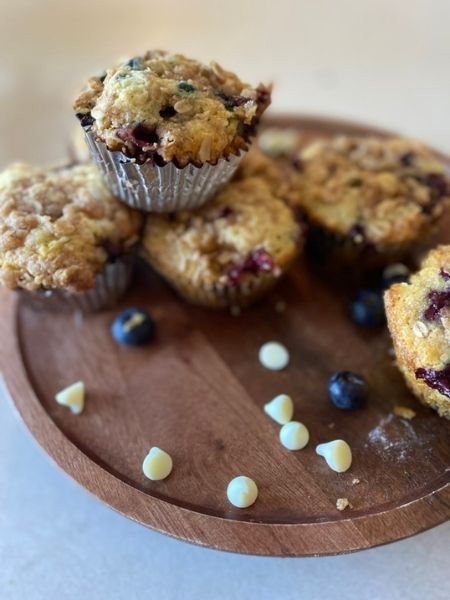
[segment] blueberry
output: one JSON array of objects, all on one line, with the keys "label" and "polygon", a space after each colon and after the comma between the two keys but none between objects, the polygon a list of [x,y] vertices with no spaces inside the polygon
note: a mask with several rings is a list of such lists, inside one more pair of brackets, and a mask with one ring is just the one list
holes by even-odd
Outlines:
[{"label": "blueberry", "polygon": [[385,323],[385,317],[383,297],[381,291],[371,290],[360,290],[352,302],[350,308],[351,317],[354,322],[363,327],[379,327]]},{"label": "blueberry", "polygon": [[196,91],[196,88],[191,84],[185,81],[180,81],[177,86],[179,91],[190,93],[192,93]]},{"label": "blueberry", "polygon": [[363,377],[355,373],[348,371],[342,371],[334,374],[330,379],[328,389],[330,400],[337,408],[345,410],[352,410],[362,408],[367,401],[368,393],[368,387],[367,383]]},{"label": "blueberry", "polygon": [[142,345],[149,342],[154,338],[155,332],[155,324],[148,312],[142,309],[134,308],[129,308],[118,315],[114,321],[111,329],[113,337],[119,344],[134,346]]},{"label": "blueberry", "polygon": [[144,65],[141,58],[139,57],[134,57],[125,63],[125,66],[129,67],[132,70],[142,70],[144,67]]},{"label": "blueberry", "polygon": [[81,113],[76,113],[76,116],[79,120],[82,127],[86,129],[90,129],[93,124],[95,120],[92,116],[90,112],[84,113],[79,112]]},{"label": "blueberry", "polygon": [[408,282],[410,274],[410,271],[407,266],[401,263],[394,263],[389,265],[383,270],[382,277],[383,288],[388,289],[392,285],[396,283]]},{"label": "blueberry", "polygon": [[169,119],[176,115],[176,111],[173,106],[167,106],[165,107],[159,111],[160,116],[165,119]]}]

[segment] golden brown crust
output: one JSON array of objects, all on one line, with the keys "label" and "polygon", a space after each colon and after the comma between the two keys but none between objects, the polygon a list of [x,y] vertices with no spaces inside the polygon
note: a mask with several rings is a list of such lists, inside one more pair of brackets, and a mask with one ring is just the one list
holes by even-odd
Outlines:
[{"label": "golden brown crust", "polygon": [[243,158],[239,166],[235,176],[235,180],[244,180],[252,177],[256,177],[264,181],[275,195],[288,203],[293,208],[297,207],[300,203],[299,193],[298,172],[290,165],[267,156],[255,143]]},{"label": "golden brown crust", "polygon": [[74,292],[82,292],[93,288],[96,274],[101,271],[108,258],[127,252],[137,241],[141,225],[141,216],[111,196],[94,166],[85,165],[54,170],[45,170],[22,164],[14,164],[0,174],[0,283],[12,289],[19,288],[34,290],[59,288]]},{"label": "golden brown crust", "polygon": [[251,302],[275,283],[279,276],[287,269],[298,254],[300,230],[291,211],[281,200],[274,196],[263,181],[255,177],[228,184],[211,203],[195,211],[179,213],[172,216],[151,216],[147,222],[143,242],[147,259],[182,295],[192,302],[212,307],[219,307],[235,304],[243,305]]},{"label": "golden brown crust", "polygon": [[[412,276],[409,284],[403,283],[394,285],[385,292],[385,303],[387,319],[396,355],[397,365],[403,374],[408,385],[421,402],[437,410],[440,415],[450,418],[450,398],[432,387],[418,377],[419,370],[430,372],[441,372],[450,366],[450,326],[449,309],[445,301],[445,295],[448,290],[450,296],[450,280],[443,274],[450,273],[450,246],[440,246],[429,253],[420,270]],[[436,291],[441,299],[436,303]]]},{"label": "golden brown crust", "polygon": [[381,250],[397,247],[404,248],[418,240],[430,229],[430,225],[442,214],[444,206],[450,199],[450,183],[444,167],[423,145],[415,141],[397,138],[355,138],[342,136],[325,141],[317,141],[301,151],[302,174],[300,178],[299,200],[302,208],[311,222],[337,237],[353,236],[356,231],[369,244]]},{"label": "golden brown crust", "polygon": [[91,78],[75,103],[74,108],[83,126],[91,128],[92,132],[112,151],[121,151],[140,162],[150,159],[161,165],[171,161],[181,168],[191,163],[199,166],[208,162],[215,164],[221,158],[226,158],[247,148],[247,144],[261,115],[270,103],[270,89],[262,85],[255,89],[240,81],[236,75],[223,69],[214,62],[208,66],[180,55],[151,50],[144,55],[116,65],[107,70],[105,76]]}]

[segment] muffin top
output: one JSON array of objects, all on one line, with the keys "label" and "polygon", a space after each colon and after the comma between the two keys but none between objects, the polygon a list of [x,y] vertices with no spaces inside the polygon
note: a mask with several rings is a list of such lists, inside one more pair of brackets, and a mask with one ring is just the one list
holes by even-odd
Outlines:
[{"label": "muffin top", "polygon": [[444,204],[450,199],[450,183],[444,167],[429,150],[416,141],[398,138],[361,138],[340,136],[326,141],[318,141],[305,148],[300,155],[302,171],[299,190],[301,206],[310,220],[338,235],[351,236],[375,244],[395,244],[413,241],[419,237],[423,229],[433,220],[442,213]]},{"label": "muffin top", "polygon": [[94,166],[85,165],[52,170],[39,169],[25,164],[14,164],[0,174],[0,283],[9,288],[22,288],[34,291],[44,289],[65,289],[71,292],[83,292],[93,287],[96,275],[108,261],[125,252],[137,241],[141,225],[141,216],[112,197]]},{"label": "muffin top", "polygon": [[255,143],[243,158],[240,163],[234,178],[236,180],[244,180],[252,177],[256,177],[263,181],[277,197],[282,199],[288,203],[292,208],[296,208],[300,203],[298,178],[299,178],[298,172],[292,164],[279,161],[266,155]]},{"label": "muffin top", "polygon": [[278,276],[297,254],[301,231],[292,213],[283,201],[274,196],[266,184],[255,177],[230,183],[208,204],[194,211],[177,213],[171,216],[155,215],[147,220],[143,242],[146,254],[153,265],[166,274],[173,277],[187,278],[194,286],[237,286],[262,273],[269,273]]},{"label": "muffin top", "polygon": [[270,102],[270,89],[260,84],[256,89],[244,83],[234,74],[223,69],[215,62],[208,66],[180,55],[157,51],[149,51],[143,56],[119,63],[108,69],[103,76],[91,78],[75,102],[74,108],[82,125],[91,131],[113,151],[120,151],[139,162],[150,160],[161,166],[172,160],[179,168],[191,163],[199,166],[207,162],[214,164],[221,158],[226,158],[245,149],[259,118]]},{"label": "muffin top", "polygon": [[[396,345],[397,351],[402,353],[402,359],[415,374],[416,378],[424,381],[432,388],[450,397],[450,245],[444,245],[431,251],[416,274],[412,276],[409,283],[394,284],[385,294],[386,310],[390,329]],[[439,383],[439,374],[443,370],[444,379]],[[433,386],[433,376],[435,381]]]}]

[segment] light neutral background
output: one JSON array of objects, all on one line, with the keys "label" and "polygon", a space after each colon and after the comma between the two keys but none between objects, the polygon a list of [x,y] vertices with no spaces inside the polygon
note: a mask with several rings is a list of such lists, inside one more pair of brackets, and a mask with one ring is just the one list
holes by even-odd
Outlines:
[{"label": "light neutral background", "polygon": [[[43,162],[58,159],[66,152],[68,135],[75,122],[69,104],[83,79],[118,57],[157,47],[179,51],[204,60],[216,59],[251,82],[274,80],[275,86],[273,109],[342,116],[373,122],[420,138],[450,153],[450,0],[280,0],[274,1],[214,0],[0,0],[0,167],[15,159]],[[109,511],[65,478],[28,438],[0,390],[0,600],[157,598],[162,599],[274,599],[442,599],[450,597],[450,524],[405,541],[356,555],[321,559],[268,559],[234,556],[185,545],[142,528]]]}]

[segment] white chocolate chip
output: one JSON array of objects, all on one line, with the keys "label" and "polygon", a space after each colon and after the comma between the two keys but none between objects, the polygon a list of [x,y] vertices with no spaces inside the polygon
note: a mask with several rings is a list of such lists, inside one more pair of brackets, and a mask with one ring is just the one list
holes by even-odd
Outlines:
[{"label": "white chocolate chip", "polygon": [[58,404],[69,407],[73,414],[79,414],[84,410],[85,388],[83,381],[78,381],[62,390],[55,395],[55,399]]},{"label": "white chocolate chip", "polygon": [[292,418],[294,410],[293,402],[290,396],[284,394],[280,394],[271,401],[264,405],[264,409],[265,413],[278,423],[282,425],[288,423]]},{"label": "white chocolate chip", "polygon": [[255,482],[251,478],[244,476],[238,476],[230,481],[227,488],[227,496],[230,503],[237,508],[246,508],[252,505],[256,501],[258,494],[258,489]]},{"label": "white chocolate chip", "polygon": [[173,462],[171,457],[169,454],[157,447],[152,447],[143,462],[142,468],[145,476],[154,481],[165,479],[172,472]]},{"label": "white chocolate chip", "polygon": [[316,447],[316,453],[324,458],[330,468],[339,473],[347,471],[350,467],[352,462],[352,453],[349,445],[343,440],[338,439],[327,443],[321,444]]},{"label": "white chocolate chip", "polygon": [[282,445],[289,450],[294,451],[303,449],[309,443],[309,432],[305,425],[299,422],[292,421],[282,426],[279,436]]},{"label": "white chocolate chip", "polygon": [[281,344],[277,342],[267,342],[260,348],[259,355],[259,360],[264,367],[271,370],[282,370],[289,364],[289,354],[286,348]]}]

